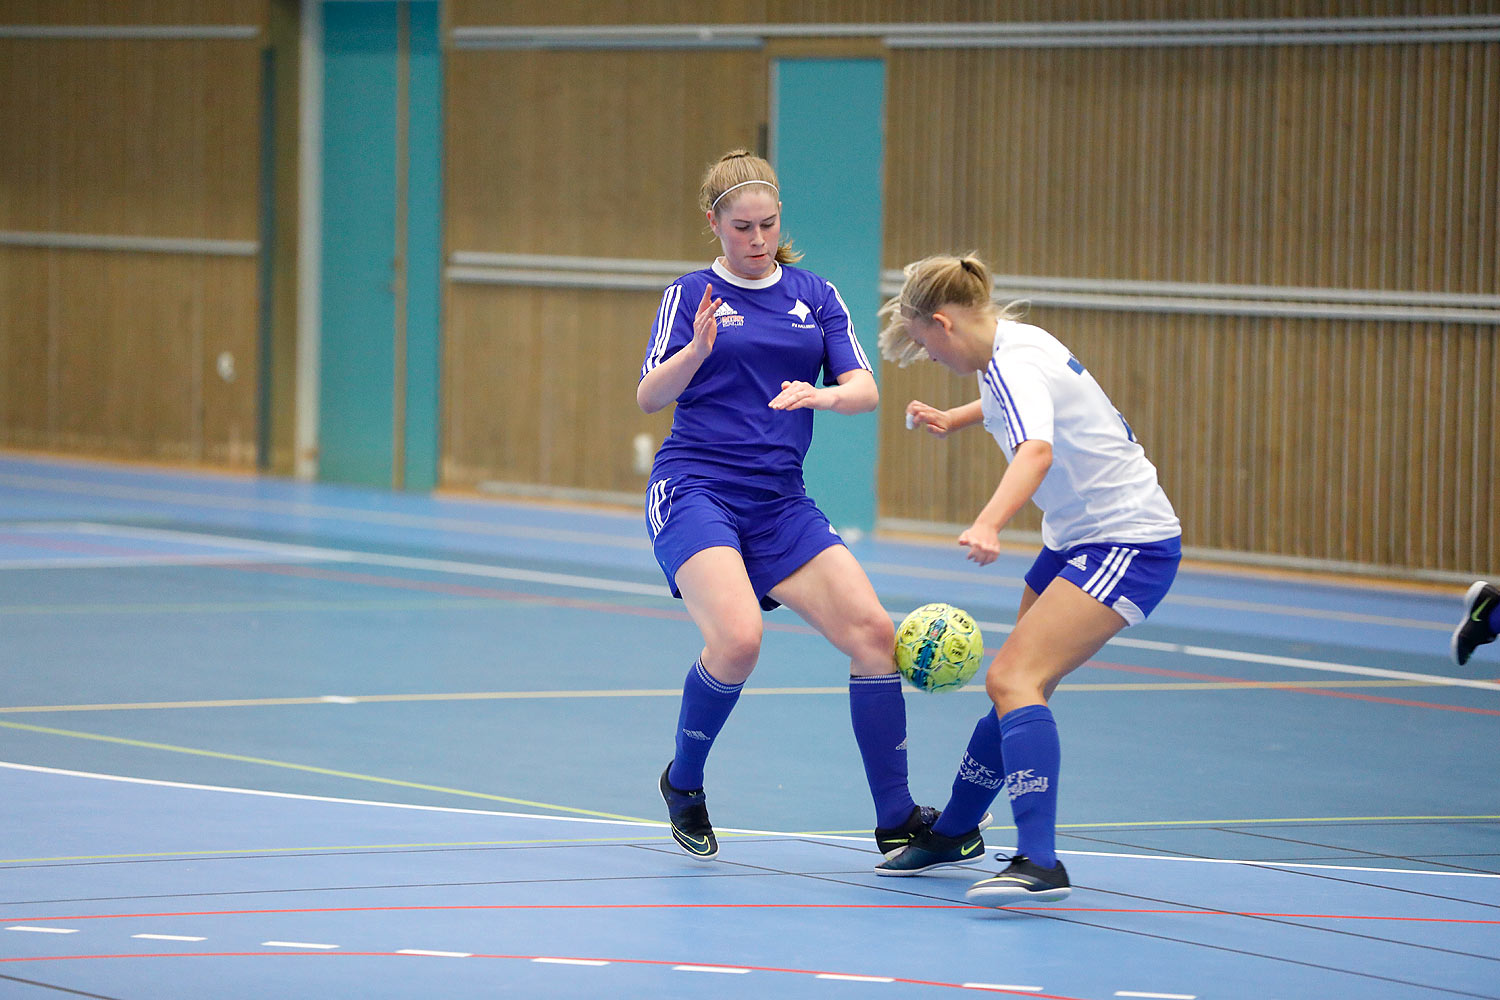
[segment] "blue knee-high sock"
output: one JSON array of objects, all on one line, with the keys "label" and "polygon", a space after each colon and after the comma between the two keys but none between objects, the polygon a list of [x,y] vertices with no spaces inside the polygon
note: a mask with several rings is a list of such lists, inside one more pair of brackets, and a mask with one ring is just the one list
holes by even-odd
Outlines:
[{"label": "blue knee-high sock", "polygon": [[703,666],[700,657],[688,672],[684,687],[675,742],[675,754],[667,779],[673,787],[683,791],[692,791],[703,787],[704,764],[715,740],[737,701],[744,684],[728,685],[712,677]]},{"label": "blue knee-high sock", "polygon": [[949,837],[956,837],[975,829],[1003,785],[1005,777],[1000,728],[996,711],[992,708],[976,725],[954,780],[949,801],[933,828],[934,832]]},{"label": "blue knee-high sock", "polygon": [[1500,602],[1490,609],[1487,619],[1487,626],[1491,632],[1500,635]]},{"label": "blue knee-high sock", "polygon": [[893,673],[886,675],[859,677],[851,676],[849,683],[851,721],[876,809],[877,826],[883,828],[899,827],[908,819],[914,807],[908,784],[906,717],[900,674]]},{"label": "blue knee-high sock", "polygon": [[1060,744],[1055,720],[1046,705],[1030,705],[1009,712],[999,720],[1002,749],[1007,770],[1005,783],[1017,829],[1019,852],[1041,867],[1050,868],[1056,866],[1055,839],[1058,775],[1060,770]]}]

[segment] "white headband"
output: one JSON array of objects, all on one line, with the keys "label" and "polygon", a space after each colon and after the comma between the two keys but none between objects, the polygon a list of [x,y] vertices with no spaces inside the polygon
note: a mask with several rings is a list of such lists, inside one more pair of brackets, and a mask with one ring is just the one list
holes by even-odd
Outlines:
[{"label": "white headband", "polygon": [[739,188],[752,184],[764,184],[770,187],[779,194],[779,190],[776,185],[768,181],[755,179],[736,184],[726,189],[719,196],[715,198],[711,204],[711,210],[716,207],[719,201],[729,193]]}]

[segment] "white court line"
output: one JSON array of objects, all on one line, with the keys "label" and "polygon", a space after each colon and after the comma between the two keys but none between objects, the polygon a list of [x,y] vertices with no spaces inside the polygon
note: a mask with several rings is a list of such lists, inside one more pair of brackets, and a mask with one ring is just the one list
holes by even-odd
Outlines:
[{"label": "white court line", "polygon": [[472,953],[468,953],[445,951],[440,951],[417,949],[403,949],[397,951],[396,954],[431,957],[439,957],[462,958],[473,957]]},{"label": "white court line", "polygon": [[1118,997],[1133,998],[1147,998],[1147,1000],[1197,1000],[1197,995],[1149,992],[1117,991],[1113,994]]},{"label": "white court line", "polygon": [[745,968],[693,965],[677,965],[672,967],[672,971],[713,973],[742,975],[747,974],[752,970]]},{"label": "white court line", "polygon": [[183,942],[201,942],[206,940],[206,937],[160,934],[142,933],[131,936],[135,939]]},{"label": "white court line", "polygon": [[815,975],[815,979],[856,982],[885,983],[895,982],[893,978],[885,977],[845,974],[821,973]]},{"label": "white court line", "polygon": [[[568,823],[606,825],[664,830],[666,823],[601,819],[421,805],[341,798],[187,783],[85,772],[0,761],[0,768],[97,780],[254,796],[417,811],[464,814]],[[1340,871],[1367,872],[1454,878],[1500,879],[1500,873],[1434,871],[1279,862],[1259,860],[1192,858],[1178,856],[1062,850],[1059,854],[1151,861],[1232,865],[1266,868],[1303,868]],[[858,836],[716,827],[719,832],[829,842],[869,843],[869,836]],[[1220,825],[1245,821],[1218,820],[1202,822]]]},{"label": "white court line", "polygon": [[277,947],[318,950],[335,950],[341,946],[334,944],[310,943],[272,940],[260,943],[264,947]]},{"label": "white court line", "polygon": [[71,934],[80,932],[76,929],[71,929],[47,927],[40,927],[21,925],[5,927],[7,931],[32,933],[51,934]]},{"label": "white court line", "polygon": [[[221,546],[232,543],[260,551],[286,551],[292,559],[326,562],[342,562],[551,585],[664,598],[671,598],[665,586],[589,576],[518,569],[485,564],[303,546],[285,546],[260,540],[131,527],[128,531],[143,535],[210,540]],[[1402,671],[1201,646],[1161,642],[1116,636],[1105,645],[1154,650],[1180,655],[1354,675],[1500,692],[1500,681],[1465,678]],[[980,621],[981,629],[1006,635],[1015,627],[1009,623]],[[76,521],[80,530],[115,530],[110,526]],[[888,612],[895,621],[900,621],[905,613]]]},{"label": "white court line", "polygon": [[611,964],[610,962],[601,960],[573,959],[568,958],[536,957],[530,960],[535,963],[574,966],[601,967]]},{"label": "white court line", "polygon": [[1021,992],[1041,992],[1044,988],[1039,986],[1020,985],[992,984],[972,982],[962,983],[962,988],[985,990]]}]

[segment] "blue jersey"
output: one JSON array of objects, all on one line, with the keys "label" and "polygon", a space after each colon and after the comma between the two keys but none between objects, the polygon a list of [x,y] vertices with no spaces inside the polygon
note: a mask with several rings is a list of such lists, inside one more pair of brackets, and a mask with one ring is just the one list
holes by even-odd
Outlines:
[{"label": "blue jersey", "polygon": [[856,369],[871,370],[870,362],[856,339],[849,313],[834,285],[809,271],[784,265],[766,279],[740,279],[716,262],[714,266],[684,275],[665,290],[641,372],[641,378],[692,341],[694,318],[706,284],[713,283],[713,297],[724,300],[716,314],[718,330],[712,351],[677,400],[672,429],[656,455],[651,481],[684,475],[697,475],[780,492],[803,492],[802,467],[811,440],[814,415],[811,409],[779,411],[768,406],[785,381],[836,384],[838,377]]}]

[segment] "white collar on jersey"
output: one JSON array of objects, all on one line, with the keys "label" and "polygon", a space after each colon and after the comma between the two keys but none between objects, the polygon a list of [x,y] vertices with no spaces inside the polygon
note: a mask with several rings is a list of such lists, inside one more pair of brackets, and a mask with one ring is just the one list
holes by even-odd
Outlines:
[{"label": "white collar on jersey", "polygon": [[773,286],[780,280],[783,272],[781,265],[777,264],[774,271],[768,276],[758,279],[747,279],[734,274],[725,266],[724,257],[716,258],[711,268],[717,276],[738,287],[748,289],[761,289]]}]

